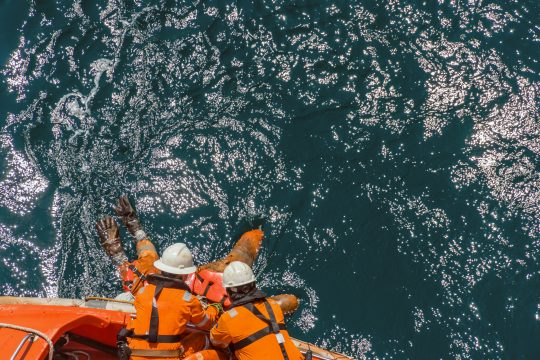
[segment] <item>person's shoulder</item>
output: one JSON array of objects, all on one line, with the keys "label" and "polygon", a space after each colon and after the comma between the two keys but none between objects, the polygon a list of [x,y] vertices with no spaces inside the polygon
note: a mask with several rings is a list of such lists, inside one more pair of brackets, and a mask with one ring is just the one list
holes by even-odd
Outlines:
[{"label": "person's shoulder", "polygon": [[143,296],[148,294],[152,292],[153,294],[153,292],[156,287],[155,285],[147,283],[146,283],[141,286],[135,295],[135,297],[139,296]]},{"label": "person's shoulder", "polygon": [[272,299],[267,299],[268,303],[270,304],[272,308],[275,313],[280,314],[283,316],[283,313],[281,308],[278,302]]},{"label": "person's shoulder", "polygon": [[238,316],[239,312],[237,308],[232,308],[224,312],[221,318],[229,319],[236,318],[234,317]]},{"label": "person's shoulder", "polygon": [[193,303],[194,301],[198,301],[198,299],[188,291],[183,289],[173,288],[165,288],[162,294],[159,298],[163,298],[174,303]]},{"label": "person's shoulder", "polygon": [[198,303],[199,302],[197,298],[191,294],[192,293],[186,290],[181,290],[182,293],[183,291],[182,298],[183,300],[187,302],[194,302]]}]

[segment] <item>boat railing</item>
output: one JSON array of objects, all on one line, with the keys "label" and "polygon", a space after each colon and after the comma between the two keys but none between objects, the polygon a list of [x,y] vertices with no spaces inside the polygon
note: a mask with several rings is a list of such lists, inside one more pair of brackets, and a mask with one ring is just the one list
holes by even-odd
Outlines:
[{"label": "boat railing", "polygon": [[51,339],[45,334],[37,330],[31,328],[10,324],[4,323],[0,323],[0,328],[6,328],[14,330],[22,331],[27,333],[23,338],[15,350],[10,359],[11,360],[15,360],[15,359],[25,344],[28,342],[31,344],[36,341],[38,337],[43,339],[47,343],[49,347],[48,359],[53,360],[54,350],[54,346]]}]

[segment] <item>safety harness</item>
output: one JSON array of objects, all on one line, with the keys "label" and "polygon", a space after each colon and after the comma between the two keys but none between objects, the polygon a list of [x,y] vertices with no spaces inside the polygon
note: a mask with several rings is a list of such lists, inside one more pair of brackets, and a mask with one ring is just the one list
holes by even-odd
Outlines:
[{"label": "safety harness", "polygon": [[[130,291],[134,296],[142,286],[144,286],[147,277],[151,272],[146,275],[139,270],[134,263],[138,263],[136,261],[127,266],[128,269],[122,277],[122,284],[125,291]],[[135,282],[135,275],[138,278]]]},{"label": "safety harness", "polygon": [[[158,334],[159,322],[159,317],[157,305],[159,297],[163,289],[166,288],[181,289],[190,292],[189,287],[182,281],[177,279],[173,279],[157,274],[151,274],[145,277],[149,284],[150,283],[156,286],[152,302],[152,307],[148,334],[134,334],[133,329],[122,328],[118,335],[119,343],[123,337],[123,339],[130,338],[146,340],[150,343],[177,343],[181,341],[183,337],[183,334],[171,335],[162,335]],[[170,354],[166,356],[177,356],[183,352],[183,350],[147,350],[131,349],[131,355],[136,356],[163,357],[165,353]]]},{"label": "safety harness", "polygon": [[242,305],[255,316],[266,324],[266,327],[243,339],[237,342],[231,344],[231,348],[236,351],[248,346],[262,338],[271,334],[274,334],[279,345],[284,359],[289,360],[289,358],[284,344],[285,340],[283,336],[280,332],[280,330],[286,330],[285,324],[278,324],[271,306],[266,299],[262,299],[269,316],[267,319],[252,303],[246,303]]}]

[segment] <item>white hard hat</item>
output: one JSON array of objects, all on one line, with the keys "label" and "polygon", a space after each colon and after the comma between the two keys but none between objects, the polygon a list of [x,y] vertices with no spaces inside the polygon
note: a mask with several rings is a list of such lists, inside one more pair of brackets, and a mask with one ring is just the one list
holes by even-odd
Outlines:
[{"label": "white hard hat", "polygon": [[154,266],[160,270],[169,273],[183,275],[192,273],[196,271],[196,268],[193,264],[193,260],[191,252],[184,243],[176,243],[166,248],[163,253],[161,258],[154,262]]},{"label": "white hard hat", "polygon": [[251,283],[256,281],[255,277],[252,270],[250,266],[242,262],[238,261],[233,261],[224,269],[223,276],[223,284],[224,288],[235,287]]}]

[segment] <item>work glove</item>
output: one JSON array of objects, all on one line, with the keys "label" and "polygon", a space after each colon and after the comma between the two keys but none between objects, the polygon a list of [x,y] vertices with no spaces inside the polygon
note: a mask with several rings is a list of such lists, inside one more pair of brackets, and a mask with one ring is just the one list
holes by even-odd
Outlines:
[{"label": "work glove", "polygon": [[119,264],[128,259],[124,252],[120,239],[118,225],[111,216],[105,216],[104,218],[96,222],[96,229],[102,246],[108,255],[116,262]]},{"label": "work glove", "polygon": [[137,241],[144,239],[146,236],[140,223],[135,210],[130,203],[126,195],[119,196],[118,205],[114,207],[114,212],[118,215],[130,234],[135,237]]},{"label": "work glove", "polygon": [[221,303],[211,303],[207,305],[209,306],[207,307],[213,307],[217,309],[218,313],[218,315],[221,315],[224,311],[223,307]]}]

